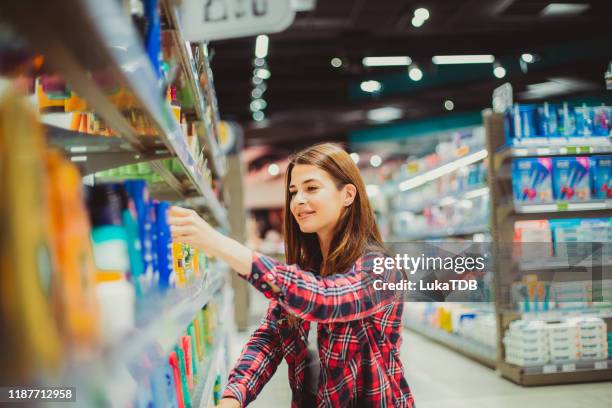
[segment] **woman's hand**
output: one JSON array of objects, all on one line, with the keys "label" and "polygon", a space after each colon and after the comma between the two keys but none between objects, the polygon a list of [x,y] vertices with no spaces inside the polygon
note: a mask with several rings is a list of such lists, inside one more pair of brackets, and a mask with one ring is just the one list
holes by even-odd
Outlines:
[{"label": "woman's hand", "polygon": [[214,245],[217,241],[218,232],[204,220],[193,210],[174,206],[170,208],[168,220],[171,229],[172,239],[175,241],[186,244],[192,247],[214,255],[215,249]]},{"label": "woman's hand", "polygon": [[251,250],[238,242],[230,238],[225,236],[213,228],[194,211],[189,209],[173,206],[169,212],[168,221],[171,229],[172,239],[175,241],[186,244],[205,253],[221,259],[229,264],[235,271],[244,276],[248,276],[251,270],[252,254]]},{"label": "woman's hand", "polygon": [[231,398],[223,398],[216,407],[217,408],[240,408],[240,404],[237,399]]}]

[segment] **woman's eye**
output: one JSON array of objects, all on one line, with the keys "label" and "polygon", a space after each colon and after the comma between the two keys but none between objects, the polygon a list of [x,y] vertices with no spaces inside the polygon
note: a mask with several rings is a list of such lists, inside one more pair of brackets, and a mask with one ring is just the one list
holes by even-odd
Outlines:
[{"label": "woman's eye", "polygon": [[296,192],[294,191],[290,191],[289,194],[290,197],[292,197],[296,195]]},{"label": "woman's eye", "polygon": [[314,186],[310,186],[309,188],[308,186],[308,191],[314,191],[318,189],[318,187]]}]

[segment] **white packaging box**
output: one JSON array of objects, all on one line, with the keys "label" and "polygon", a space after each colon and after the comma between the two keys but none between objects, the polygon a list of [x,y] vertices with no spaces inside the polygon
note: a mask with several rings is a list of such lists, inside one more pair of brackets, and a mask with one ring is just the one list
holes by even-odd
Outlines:
[{"label": "white packaging box", "polygon": [[604,360],[608,358],[608,354],[607,351],[605,352],[590,352],[582,353],[581,355],[581,359],[584,360]]}]

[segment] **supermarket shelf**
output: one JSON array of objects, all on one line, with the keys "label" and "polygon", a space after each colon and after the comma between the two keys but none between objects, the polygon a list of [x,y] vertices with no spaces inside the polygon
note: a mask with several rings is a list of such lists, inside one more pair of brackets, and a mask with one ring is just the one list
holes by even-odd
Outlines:
[{"label": "supermarket shelf", "polygon": [[[227,217],[206,183],[202,171],[189,150],[181,129],[157,85],[159,81],[141,44],[139,36],[128,17],[118,3],[89,0],[67,0],[60,3],[27,0],[20,2],[10,2],[2,5],[3,13],[16,29],[28,38],[35,49],[46,57],[53,68],[60,72],[70,85],[105,121],[112,128],[137,151],[143,154],[146,150],[139,139],[137,133],[118,107],[112,104],[105,94],[109,78],[118,79],[124,88],[134,97],[141,109],[150,119],[167,149],[177,157],[193,189],[187,189],[158,161],[151,162],[152,166],[169,185],[185,196],[192,195],[191,190],[209,200],[217,223],[224,226],[228,225]],[[69,25],[65,20],[67,15],[72,17]],[[38,13],[30,13],[35,8]]]},{"label": "supermarket shelf", "polygon": [[462,200],[469,200],[489,194],[489,189],[486,184],[482,184],[465,191],[455,192],[441,198],[437,197],[424,203],[423,205],[411,208],[398,206],[393,208],[397,211],[407,211],[417,213],[422,213],[425,208],[436,206],[445,206],[450,205]]},{"label": "supermarket shelf", "polygon": [[531,386],[574,383],[602,381],[608,381],[612,380],[612,360],[604,361],[580,361],[575,363],[561,364],[551,364],[542,366],[526,367],[520,367],[504,362],[498,363],[498,369],[504,377],[518,384],[525,386]]},{"label": "supermarket shelf", "polygon": [[521,260],[519,263],[519,270],[523,272],[552,272],[571,271],[600,268],[601,267],[612,267],[612,260],[608,259],[604,260],[600,259],[602,255],[598,250],[598,253],[585,258],[577,262],[573,261],[567,257],[553,257],[545,259],[533,260]]},{"label": "supermarket shelf", "polygon": [[205,377],[201,378],[202,380],[198,385],[191,398],[191,406],[195,408],[201,407],[205,408],[209,407],[208,402],[213,391],[221,353],[224,346],[222,342],[227,334],[226,324],[223,324],[219,327],[217,327],[217,333],[213,341],[213,348],[198,369],[198,373],[205,373]]},{"label": "supermarket shelf", "polygon": [[515,212],[523,214],[530,213],[547,213],[551,212],[574,211],[612,210],[612,200],[598,200],[600,201],[576,202],[563,202],[536,204],[515,204]]},{"label": "supermarket shelf", "polygon": [[[211,123],[207,117],[206,110],[206,99],[202,92],[196,66],[189,43],[183,38],[178,10],[171,0],[164,0],[162,4],[173,35],[175,47],[180,57],[181,68],[189,85],[191,92],[194,97],[195,113],[202,125],[197,127],[198,136],[202,145],[206,146],[209,158],[214,174],[218,177],[224,176],[224,161],[216,140],[216,123]],[[213,81],[206,81],[208,89]],[[206,64],[205,71],[210,68]],[[208,75],[207,71],[204,75]]]},{"label": "supermarket shelf", "polygon": [[434,328],[426,325],[405,322],[405,327],[423,336],[428,338],[453,350],[490,368],[495,368],[496,364],[496,351],[489,347],[480,343],[443,330]]},{"label": "supermarket shelf", "polygon": [[571,139],[559,138],[552,139],[540,138],[535,139],[531,144],[525,144],[518,146],[507,146],[494,154],[494,162],[496,169],[500,167],[502,163],[511,158],[553,156],[581,155],[612,154],[612,143],[608,138],[602,137],[592,139],[579,141],[577,143]]},{"label": "supermarket shelf", "polygon": [[570,317],[598,317],[604,319],[612,318],[612,304],[610,304],[606,307],[594,307],[574,309],[558,309],[546,311],[532,312],[524,312],[508,311],[508,314],[515,314],[519,313],[523,320],[533,320],[552,321]]},{"label": "supermarket shelf", "polygon": [[451,237],[459,237],[472,235],[478,233],[488,233],[487,222],[483,220],[483,223],[479,225],[458,227],[451,227],[443,229],[435,229],[433,228],[426,231],[422,231],[421,233],[407,234],[396,234],[392,237],[392,241],[400,242],[404,240],[414,240],[431,239]]},{"label": "supermarket shelf", "polygon": [[589,217],[590,218],[606,218],[611,216],[612,200],[605,200],[601,201],[597,201],[576,203],[531,204],[520,206],[516,210],[514,204],[503,204],[496,207],[497,217],[501,220],[508,218],[516,220],[548,219],[579,218]]},{"label": "supermarket shelf", "polygon": [[485,148],[476,152],[467,155],[450,162],[448,162],[427,171],[418,173],[398,183],[398,187],[400,191],[407,191],[415,188],[437,179],[443,176],[454,172],[461,168],[484,160],[488,156],[488,152]]},{"label": "supermarket shelf", "polygon": [[146,153],[135,152],[132,147],[121,138],[93,135],[72,131],[53,126],[45,126],[47,137],[51,145],[62,150],[81,170],[85,175],[126,165],[138,163],[171,158],[172,154],[167,150],[159,139],[155,137],[138,137],[142,144],[146,149]]}]

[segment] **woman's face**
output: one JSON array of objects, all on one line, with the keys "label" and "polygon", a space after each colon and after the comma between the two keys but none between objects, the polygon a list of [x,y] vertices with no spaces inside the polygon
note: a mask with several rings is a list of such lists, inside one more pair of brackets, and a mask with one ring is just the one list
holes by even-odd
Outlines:
[{"label": "woman's face", "polygon": [[338,189],[334,181],[327,172],[313,165],[296,165],[291,171],[289,191],[291,199],[290,204],[290,209],[302,232],[307,233],[332,233],[344,208],[353,202],[355,195],[355,187],[349,184]]}]

